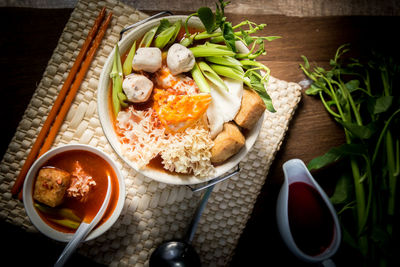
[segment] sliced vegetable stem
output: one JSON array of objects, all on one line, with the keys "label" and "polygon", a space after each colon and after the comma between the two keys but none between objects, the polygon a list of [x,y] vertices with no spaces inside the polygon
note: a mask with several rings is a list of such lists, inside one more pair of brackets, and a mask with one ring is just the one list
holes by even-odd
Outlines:
[{"label": "sliced vegetable stem", "polygon": [[157,31],[159,26],[155,26],[147,32],[146,33],[143,37],[139,45],[139,47],[149,47],[151,44]]},{"label": "sliced vegetable stem", "polygon": [[122,85],[123,77],[123,72],[119,50],[118,44],[116,44],[114,54],[113,68],[110,74],[110,78],[112,79],[112,104],[114,115],[116,118],[121,108],[121,102],[123,106],[125,104],[122,97],[121,96],[123,93]]},{"label": "sliced vegetable stem", "polygon": [[204,76],[199,68],[197,63],[195,63],[195,64],[191,71],[192,76],[194,80],[199,88],[201,92],[205,93],[209,93],[210,92],[210,88],[208,83]]},{"label": "sliced vegetable stem", "polygon": [[129,75],[132,71],[132,64],[133,58],[135,54],[136,50],[136,40],[135,40],[129,52],[127,57],[124,62],[123,67],[123,72],[125,76]]},{"label": "sliced vegetable stem", "polygon": [[220,56],[234,56],[235,54],[235,52],[227,50],[220,49],[218,48],[207,47],[199,46],[195,46],[197,47],[193,47],[189,48],[192,52],[195,57],[201,57]]},{"label": "sliced vegetable stem", "polygon": [[234,68],[228,66],[224,66],[215,64],[210,64],[210,67],[219,75],[237,80],[242,81],[243,81],[244,76],[244,72],[243,71],[241,72],[238,70]]},{"label": "sliced vegetable stem", "polygon": [[[388,214],[392,216],[394,215],[395,205],[395,200],[396,186],[397,178],[395,175],[396,168],[393,138],[390,130],[387,130],[385,138],[386,148],[387,164],[388,168],[389,190],[388,210]],[[388,227],[391,227],[388,229],[390,234],[392,233],[391,225],[389,223]]]},{"label": "sliced vegetable stem", "polygon": [[372,158],[372,162],[374,163],[378,154],[380,146],[381,143],[391,122],[394,117],[398,114],[400,113],[400,108],[393,113],[385,123],[384,127],[381,132],[379,136],[378,140],[375,146],[374,153]]},{"label": "sliced vegetable stem", "polygon": [[361,117],[359,111],[354,102],[353,98],[351,94],[347,89],[345,85],[341,82],[340,85],[338,82],[338,86],[340,86],[340,88],[345,94],[349,102],[353,112],[355,118],[358,125],[361,126],[363,125]]},{"label": "sliced vegetable stem", "polygon": [[[224,41],[222,34],[223,33],[218,32],[216,33],[211,34],[208,37],[206,34],[202,35],[197,39],[196,40],[211,38],[210,42],[216,43],[220,43]],[[267,25],[265,24],[261,24],[257,27],[255,27],[251,29],[243,31],[247,34],[250,35],[262,29]],[[242,31],[238,31],[234,32],[235,37],[236,36],[242,36],[243,34],[243,32]],[[206,33],[205,31],[204,33]]]},{"label": "sliced vegetable stem", "polygon": [[55,223],[70,229],[76,230],[79,227],[80,223],[72,220],[66,219],[48,219],[51,221]]},{"label": "sliced vegetable stem", "polygon": [[336,104],[336,106],[343,121],[347,121],[346,117],[345,117],[341,106],[338,100],[337,96],[333,87],[331,83],[327,78],[323,76],[322,78],[326,81],[330,90],[332,97]]},{"label": "sliced vegetable stem", "polygon": [[229,91],[228,87],[227,86],[224,82],[218,75],[208,64],[203,61],[202,61],[198,63],[198,66],[201,71],[206,78],[220,89],[224,90]]}]

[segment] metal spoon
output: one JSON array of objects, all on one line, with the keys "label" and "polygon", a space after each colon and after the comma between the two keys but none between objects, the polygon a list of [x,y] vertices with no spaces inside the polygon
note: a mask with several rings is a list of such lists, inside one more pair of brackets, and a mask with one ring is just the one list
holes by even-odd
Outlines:
[{"label": "metal spoon", "polygon": [[208,187],[201,200],[197,208],[193,218],[190,224],[187,232],[183,240],[176,240],[170,241],[163,243],[155,249],[150,258],[149,263],[150,267],[153,266],[161,267],[166,266],[182,267],[187,266],[194,267],[201,266],[201,262],[199,256],[192,245],[190,244],[192,241],[198,225],[201,215],[207,203],[209,197],[215,185],[211,185],[213,186]]},{"label": "metal spoon", "polygon": [[106,195],[100,208],[98,212],[91,222],[85,217],[82,222],[76,231],[72,238],[68,243],[61,254],[54,266],[59,267],[63,266],[79,245],[86,237],[90,232],[98,223],[103,216],[108,206],[110,200],[111,190],[111,179],[108,174],[108,182]]}]

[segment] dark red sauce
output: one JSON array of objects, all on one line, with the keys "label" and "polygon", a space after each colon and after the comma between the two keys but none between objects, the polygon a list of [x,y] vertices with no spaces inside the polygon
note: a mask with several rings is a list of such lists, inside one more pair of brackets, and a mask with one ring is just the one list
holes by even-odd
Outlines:
[{"label": "dark red sauce", "polygon": [[306,254],[313,256],[320,254],[328,248],[333,240],[334,230],[333,218],[319,193],[311,186],[303,182],[295,182],[289,185],[289,195],[288,210],[290,230],[297,246]]}]

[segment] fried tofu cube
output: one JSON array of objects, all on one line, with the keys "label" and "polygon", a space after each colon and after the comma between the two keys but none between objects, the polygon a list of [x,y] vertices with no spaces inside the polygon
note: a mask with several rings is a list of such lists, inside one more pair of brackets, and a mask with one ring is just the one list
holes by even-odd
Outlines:
[{"label": "fried tofu cube", "polygon": [[42,167],[39,172],[35,184],[33,198],[38,201],[51,207],[55,207],[63,203],[64,198],[66,191],[69,186],[71,181],[71,177],[70,173],[60,169],[51,167]]},{"label": "fried tofu cube", "polygon": [[251,89],[244,89],[243,92],[241,106],[234,120],[240,127],[247,129],[252,129],[262,115],[266,108],[264,102],[257,92]]},{"label": "fried tofu cube", "polygon": [[237,126],[233,122],[229,122],[224,124],[223,130],[217,136],[214,141],[214,145],[211,150],[211,162],[217,164],[221,163],[237,153],[245,144],[245,138]]}]

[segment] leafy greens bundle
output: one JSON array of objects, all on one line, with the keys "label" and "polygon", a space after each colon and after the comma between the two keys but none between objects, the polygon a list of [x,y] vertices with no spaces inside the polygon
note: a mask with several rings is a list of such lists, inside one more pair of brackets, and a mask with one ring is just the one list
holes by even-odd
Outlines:
[{"label": "leafy greens bundle", "polygon": [[400,167],[400,100],[398,93],[400,66],[393,57],[386,56],[375,52],[365,60],[344,57],[350,49],[349,44],[339,47],[334,58],[330,62],[331,69],[327,70],[321,67],[311,67],[306,57],[303,56],[304,64],[299,65],[304,73],[312,80],[312,84],[305,94],[318,96],[326,109],[338,123],[343,126],[346,143],[338,147],[333,148],[324,155],[313,159],[308,166],[309,170],[321,168],[334,162],[341,164],[347,164],[348,168],[341,168],[335,191],[331,199],[332,203],[337,207],[342,224],[344,241],[359,251],[365,260],[364,265],[371,266],[386,266],[391,263],[394,241],[394,237],[399,230],[399,225],[394,222],[399,215],[399,206],[396,197]]},{"label": "leafy greens bundle", "polygon": [[[269,77],[270,71],[266,66],[254,60],[259,56],[266,54],[265,47],[265,41],[272,41],[281,37],[278,36],[254,36],[252,35],[266,26],[266,24],[259,24],[246,20],[234,26],[226,20],[224,13],[224,9],[230,3],[220,0],[216,5],[215,15],[209,7],[201,7],[194,13],[188,16],[184,24],[186,35],[179,43],[190,48],[196,58],[197,65],[192,71],[192,75],[201,91],[206,92],[210,91],[205,78],[213,83],[219,88],[226,90],[226,87],[218,76],[226,77],[242,81],[249,87],[255,90],[263,100],[267,108],[271,112],[275,112],[271,99],[265,89]],[[193,34],[189,33],[188,22],[192,16],[198,16],[207,31]],[[240,41],[245,45],[249,47],[249,52],[245,53],[240,53],[236,46],[236,41]],[[192,46],[193,42],[208,39],[203,45]],[[247,27],[248,29],[244,29],[241,27]]]}]

